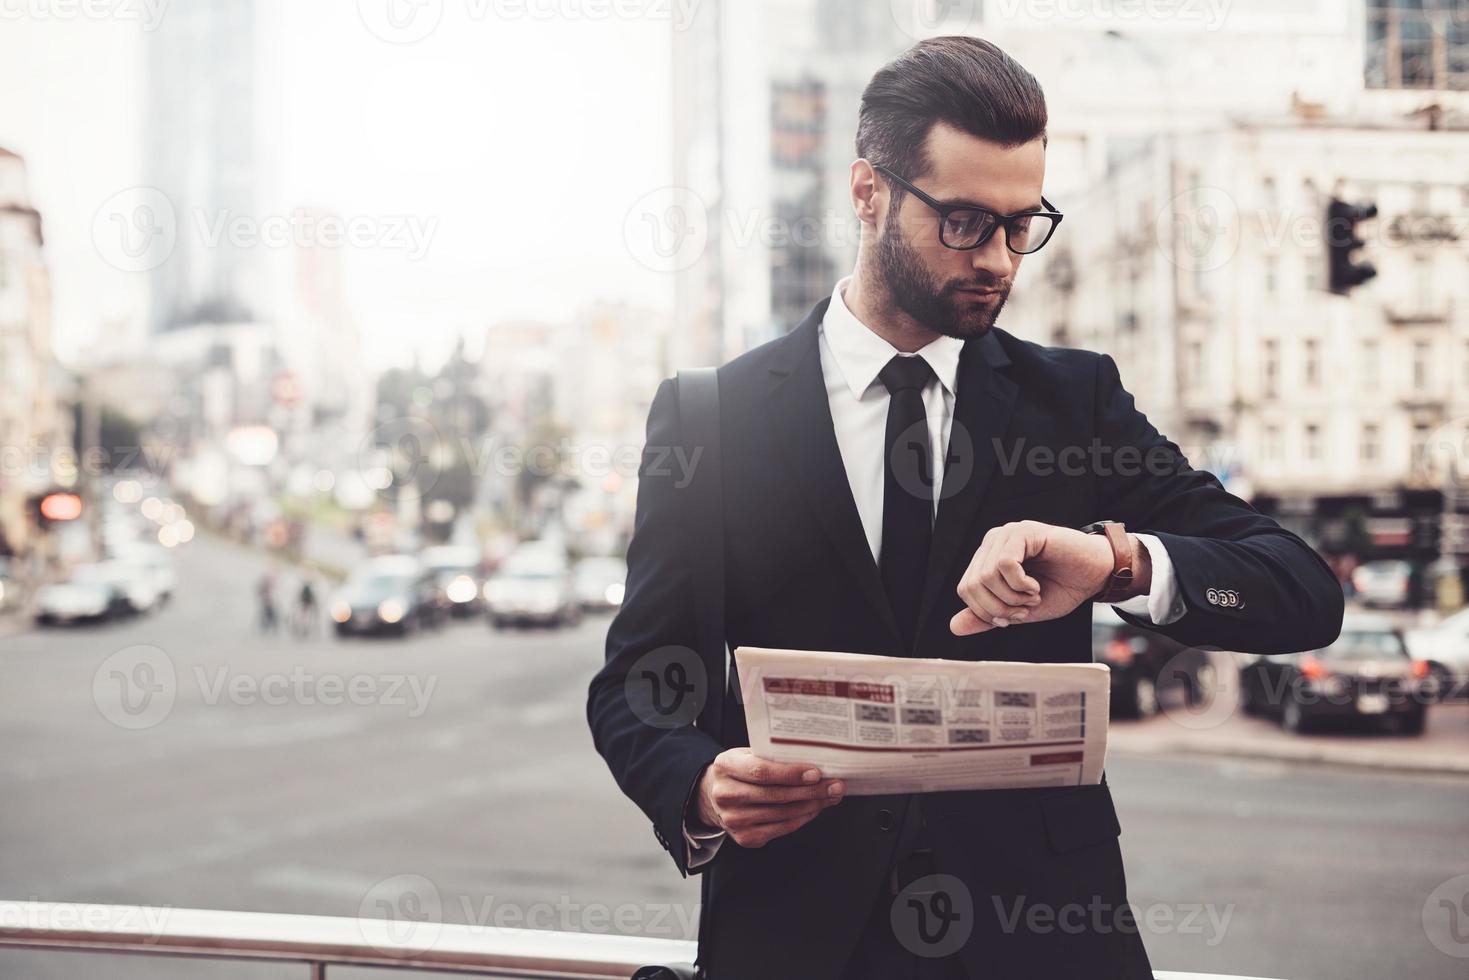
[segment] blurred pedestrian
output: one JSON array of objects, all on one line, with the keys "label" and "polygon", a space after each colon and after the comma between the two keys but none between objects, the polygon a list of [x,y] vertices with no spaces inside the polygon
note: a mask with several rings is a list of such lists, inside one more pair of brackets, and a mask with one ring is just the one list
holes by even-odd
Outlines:
[{"label": "blurred pedestrian", "polygon": [[306,638],[315,634],[317,622],[317,603],[314,586],[309,576],[303,576],[298,593],[293,628],[295,635],[299,638]]},{"label": "blurred pedestrian", "polygon": [[277,631],[278,621],[274,598],[274,573],[268,571],[261,576],[257,583],[256,592],[259,609],[259,617],[258,622],[261,633],[272,634]]}]

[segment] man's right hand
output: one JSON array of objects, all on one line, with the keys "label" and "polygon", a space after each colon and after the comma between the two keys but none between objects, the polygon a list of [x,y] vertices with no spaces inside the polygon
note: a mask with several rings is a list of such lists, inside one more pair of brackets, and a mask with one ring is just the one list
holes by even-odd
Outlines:
[{"label": "man's right hand", "polygon": [[697,820],[707,827],[724,831],[742,848],[759,848],[772,840],[792,833],[813,819],[823,810],[840,802],[846,786],[841,780],[823,779],[820,770],[809,764],[772,762],[758,757],[747,746],[725,750],[703,771],[697,790]]}]

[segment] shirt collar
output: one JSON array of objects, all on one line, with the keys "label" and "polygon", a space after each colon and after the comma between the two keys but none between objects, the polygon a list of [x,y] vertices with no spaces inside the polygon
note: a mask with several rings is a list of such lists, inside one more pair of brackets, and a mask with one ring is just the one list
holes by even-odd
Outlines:
[{"label": "shirt collar", "polygon": [[[898,351],[884,339],[861,322],[850,310],[844,301],[843,292],[851,277],[847,277],[838,282],[821,326],[837,366],[854,397],[860,399],[872,384],[878,380],[879,373]],[[959,360],[965,341],[951,336],[939,336],[916,353],[924,358],[949,394],[955,397]]]}]

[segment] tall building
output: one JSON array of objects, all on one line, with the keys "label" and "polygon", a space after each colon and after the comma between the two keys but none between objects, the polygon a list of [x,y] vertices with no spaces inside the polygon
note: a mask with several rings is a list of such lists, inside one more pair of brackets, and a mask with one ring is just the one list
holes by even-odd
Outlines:
[{"label": "tall building", "polygon": [[256,0],[195,0],[172,7],[147,40],[147,120],[144,147],[146,182],[167,198],[177,225],[177,240],[169,256],[150,273],[150,323],[156,333],[200,323],[246,322],[257,319],[264,282],[259,248],[233,241],[223,230],[230,220],[260,218],[256,203],[260,158],[256,128],[258,23]]},{"label": "tall building", "polygon": [[66,381],[51,348],[51,282],[45,258],[42,217],[30,201],[25,160],[13,152],[0,147],[0,455],[0,547],[25,548],[30,531],[25,512],[26,497],[59,481],[77,477],[71,456],[72,424],[66,401]]}]

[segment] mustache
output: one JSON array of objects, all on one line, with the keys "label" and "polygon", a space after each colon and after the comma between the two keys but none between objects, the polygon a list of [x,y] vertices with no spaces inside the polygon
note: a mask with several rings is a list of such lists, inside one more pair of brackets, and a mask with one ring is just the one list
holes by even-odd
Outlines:
[{"label": "mustache", "polygon": [[1012,279],[991,279],[986,281],[971,282],[952,281],[944,287],[944,292],[955,292],[963,290],[999,290],[1008,292],[1012,285]]}]

